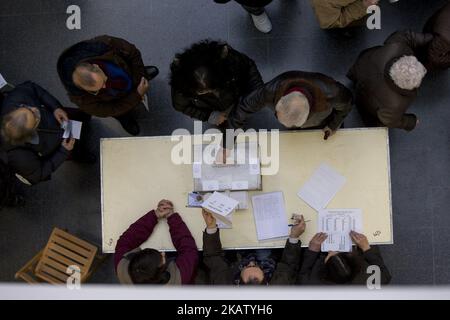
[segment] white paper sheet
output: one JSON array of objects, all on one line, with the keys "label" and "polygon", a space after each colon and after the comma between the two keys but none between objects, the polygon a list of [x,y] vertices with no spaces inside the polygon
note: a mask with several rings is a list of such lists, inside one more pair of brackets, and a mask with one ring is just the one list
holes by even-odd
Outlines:
[{"label": "white paper sheet", "polygon": [[193,178],[201,178],[201,163],[193,163]]},{"label": "white paper sheet", "polygon": [[273,192],[271,193],[267,193],[255,195],[252,198],[253,210],[258,240],[262,240],[285,237],[288,237],[288,224],[284,201],[283,192]]},{"label": "white paper sheet", "polygon": [[317,211],[324,209],[337,193],[344,185],[347,179],[341,175],[332,168],[325,164],[321,164],[314,172],[310,179],[308,180],[298,192],[297,195],[310,206]]},{"label": "white paper sheet", "polygon": [[232,184],[231,189],[234,190],[248,190],[248,181],[247,181],[241,180],[243,181],[233,181]]},{"label": "white paper sheet", "polygon": [[223,222],[220,220],[216,220],[217,226],[217,228],[222,229],[232,229],[232,225],[233,213],[232,213],[228,215],[227,214],[226,218],[229,222],[230,220],[230,224],[227,224]]},{"label": "white paper sheet", "polygon": [[318,232],[322,232],[327,233],[328,237],[323,243],[321,249],[324,252],[332,251],[345,252],[350,252],[352,247],[352,241],[349,232],[353,230],[360,233],[362,232],[362,214],[361,209],[325,209],[318,212]]},{"label": "white paper sheet", "polygon": [[63,138],[66,139],[70,137],[72,137],[78,140],[80,139],[81,134],[82,122],[73,120],[69,120],[67,124],[65,122],[63,125],[63,129],[64,127],[65,131],[63,135]]},{"label": "white paper sheet", "polygon": [[249,168],[249,173],[252,175],[259,175],[260,173],[260,164],[259,162],[255,164],[252,164],[250,161]]},{"label": "white paper sheet", "polygon": [[246,191],[233,191],[229,193],[229,196],[239,202],[239,203],[236,209],[239,210],[249,209],[248,208],[248,192]]},{"label": "white paper sheet", "polygon": [[202,184],[203,191],[210,191],[219,190],[219,184],[217,180],[204,180],[203,179]]},{"label": "white paper sheet", "polygon": [[215,192],[210,196],[203,202],[202,207],[203,208],[212,214],[213,214],[216,219],[222,221],[223,223],[231,225],[231,222],[228,217],[234,210],[238,206],[239,202],[225,195],[218,192]]}]

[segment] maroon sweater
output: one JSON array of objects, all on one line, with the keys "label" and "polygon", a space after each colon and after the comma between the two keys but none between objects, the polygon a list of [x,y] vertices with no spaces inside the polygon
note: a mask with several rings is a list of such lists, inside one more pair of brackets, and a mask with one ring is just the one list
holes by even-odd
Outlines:
[{"label": "maroon sweater", "polygon": [[[177,253],[176,264],[181,274],[182,284],[189,284],[193,283],[195,273],[198,263],[198,253],[195,241],[186,225],[183,221],[178,213],[173,213],[167,220],[172,241],[176,249]],[[155,226],[158,222],[154,209],[132,224],[120,237],[116,245],[114,259],[114,263],[116,270],[119,263],[125,254],[137,248],[149,238],[152,233]]]}]

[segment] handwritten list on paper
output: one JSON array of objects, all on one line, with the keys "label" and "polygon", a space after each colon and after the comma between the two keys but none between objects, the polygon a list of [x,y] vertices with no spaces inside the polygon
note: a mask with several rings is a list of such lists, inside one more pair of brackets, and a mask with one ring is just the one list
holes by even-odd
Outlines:
[{"label": "handwritten list on paper", "polygon": [[288,229],[287,216],[284,203],[283,192],[273,192],[271,193],[267,193],[255,195],[252,198],[253,211],[255,222],[258,240],[262,240],[285,237],[288,236]]},{"label": "handwritten list on paper", "polygon": [[328,235],[327,239],[322,244],[321,250],[324,252],[332,251],[343,252],[350,252],[352,247],[352,241],[350,235],[350,231],[362,232],[362,213],[361,209],[326,209],[319,211],[318,217],[318,232],[323,232]]}]

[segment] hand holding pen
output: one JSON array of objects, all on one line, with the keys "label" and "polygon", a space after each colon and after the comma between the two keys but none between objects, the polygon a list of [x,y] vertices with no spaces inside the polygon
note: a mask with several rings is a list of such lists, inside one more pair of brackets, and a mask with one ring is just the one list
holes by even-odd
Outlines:
[{"label": "hand holding pen", "polygon": [[302,234],[303,234],[306,228],[306,224],[303,215],[293,215],[292,219],[294,220],[294,224],[292,226],[290,233],[290,238],[297,238]]}]

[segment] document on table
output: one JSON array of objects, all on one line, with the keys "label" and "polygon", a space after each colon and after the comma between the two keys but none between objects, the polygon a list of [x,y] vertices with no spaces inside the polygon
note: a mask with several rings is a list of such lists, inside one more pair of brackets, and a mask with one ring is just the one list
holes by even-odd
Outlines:
[{"label": "document on table", "polygon": [[238,206],[239,202],[229,197],[218,192],[215,192],[205,200],[202,204],[202,208],[209,212],[217,219],[228,225],[232,224],[231,218],[229,216],[237,206]]},{"label": "document on table", "polygon": [[346,182],[346,178],[327,165],[322,163],[315,171],[311,177],[296,194],[310,206],[317,211],[324,209]]},{"label": "document on table", "polygon": [[352,241],[349,234],[351,230],[362,233],[362,216],[361,209],[325,209],[319,211],[318,218],[318,232],[325,232],[329,237],[322,243],[321,251],[326,252],[331,251],[346,252],[350,252],[352,247]]},{"label": "document on table", "polygon": [[62,127],[65,131],[64,130],[63,138],[66,139],[70,137],[79,140],[81,135],[82,122],[73,120],[68,120],[70,121],[65,121],[62,126]]},{"label": "document on table", "polygon": [[285,237],[288,237],[288,224],[284,201],[283,192],[273,192],[271,193],[267,193],[255,195],[252,198],[253,211],[255,222],[258,240],[262,240]]}]

